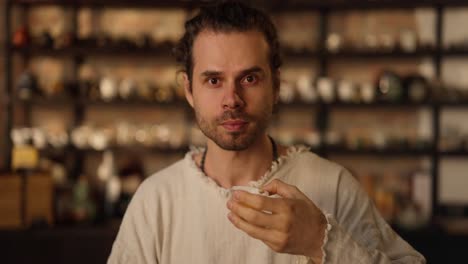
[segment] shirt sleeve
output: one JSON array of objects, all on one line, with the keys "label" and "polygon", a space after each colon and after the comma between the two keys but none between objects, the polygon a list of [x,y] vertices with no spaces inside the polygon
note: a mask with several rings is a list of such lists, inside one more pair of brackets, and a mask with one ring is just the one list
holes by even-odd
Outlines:
[{"label": "shirt sleeve", "polygon": [[133,263],[137,263],[137,259],[132,255],[131,256],[131,252],[121,245],[119,241],[115,241],[112,247],[112,251],[107,261],[108,264],[120,264]]},{"label": "shirt sleeve", "polygon": [[145,197],[144,186],[140,185],[139,189],[135,194],[127,209],[121,224],[119,231],[112,247],[111,253],[107,261],[107,264],[125,264],[129,263],[136,264],[144,263],[151,264],[158,264],[158,258],[156,250],[155,251],[156,245],[155,232],[153,228],[154,217],[152,217],[154,209]]},{"label": "shirt sleeve", "polygon": [[323,248],[323,263],[371,263],[375,264],[398,263],[426,263],[425,258],[394,232],[379,213],[373,203],[357,181],[349,172],[343,170],[340,176],[337,189],[337,202],[335,215],[325,213],[328,223]]}]

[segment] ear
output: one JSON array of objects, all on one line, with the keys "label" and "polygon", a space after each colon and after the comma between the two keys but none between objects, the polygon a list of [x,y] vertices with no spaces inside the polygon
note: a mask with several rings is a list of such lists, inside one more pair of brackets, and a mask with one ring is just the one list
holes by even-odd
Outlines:
[{"label": "ear", "polygon": [[187,101],[191,106],[193,109],[194,104],[193,103],[193,95],[192,90],[190,85],[190,81],[188,77],[187,73],[183,73],[183,82],[185,94],[185,97]]},{"label": "ear", "polygon": [[274,104],[278,104],[279,100],[279,95],[281,83],[281,80],[280,69],[278,69],[275,71],[275,75],[276,81],[274,81],[278,83],[274,84]]}]

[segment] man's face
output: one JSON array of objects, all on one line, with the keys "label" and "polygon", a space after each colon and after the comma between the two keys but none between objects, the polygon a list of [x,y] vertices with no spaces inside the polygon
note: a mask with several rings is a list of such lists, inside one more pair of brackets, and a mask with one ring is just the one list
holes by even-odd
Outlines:
[{"label": "man's face", "polygon": [[271,118],[274,104],[277,100],[277,89],[273,89],[272,73],[270,69],[268,55],[269,48],[262,34],[256,31],[223,33],[210,31],[203,31],[196,37],[193,47],[193,58],[192,91],[187,78],[185,82],[186,94],[187,99],[194,109],[197,122],[203,133],[220,147],[227,150],[243,150],[247,148],[258,138],[263,135]]}]

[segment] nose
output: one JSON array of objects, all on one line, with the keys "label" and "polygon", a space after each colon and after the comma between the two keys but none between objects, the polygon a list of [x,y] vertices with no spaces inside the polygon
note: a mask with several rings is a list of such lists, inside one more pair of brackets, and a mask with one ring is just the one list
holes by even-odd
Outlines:
[{"label": "nose", "polygon": [[225,90],[225,91],[222,104],[224,109],[236,109],[241,108],[245,106],[245,103],[242,97],[241,90],[242,89],[239,84],[238,86],[236,83],[233,82],[228,84]]}]

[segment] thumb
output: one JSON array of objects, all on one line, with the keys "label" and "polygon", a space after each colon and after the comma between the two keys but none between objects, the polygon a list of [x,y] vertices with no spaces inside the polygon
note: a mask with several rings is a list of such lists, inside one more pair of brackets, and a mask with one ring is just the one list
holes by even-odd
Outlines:
[{"label": "thumb", "polygon": [[285,183],[280,180],[276,179],[275,179],[269,183],[261,188],[262,190],[267,191],[270,195],[277,194],[285,198],[295,198],[293,187],[294,189],[294,186]]}]

